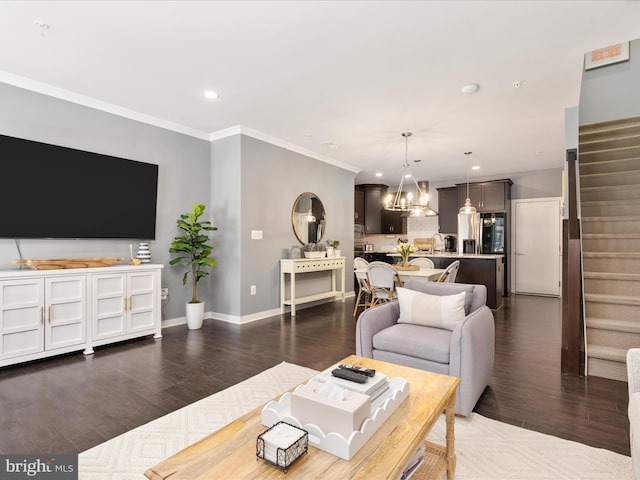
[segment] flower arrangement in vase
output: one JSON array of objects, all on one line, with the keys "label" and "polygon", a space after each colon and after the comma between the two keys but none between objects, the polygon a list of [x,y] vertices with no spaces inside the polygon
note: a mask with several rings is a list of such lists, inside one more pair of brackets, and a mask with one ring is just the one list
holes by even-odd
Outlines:
[{"label": "flower arrangement in vase", "polygon": [[401,242],[393,249],[401,255],[403,261],[402,264],[403,267],[408,267],[408,257],[416,251],[414,247],[411,243],[407,242]]}]

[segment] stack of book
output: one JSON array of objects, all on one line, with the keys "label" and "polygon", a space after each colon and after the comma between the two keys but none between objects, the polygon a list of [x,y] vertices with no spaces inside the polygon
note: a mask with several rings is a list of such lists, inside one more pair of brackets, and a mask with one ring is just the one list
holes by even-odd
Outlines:
[{"label": "stack of book", "polygon": [[370,396],[373,412],[384,402],[384,395],[389,389],[389,380],[387,376],[377,371],[375,376],[368,379],[367,383],[358,383],[333,376],[331,372],[337,367],[337,365],[329,368],[317,375],[314,379],[320,382],[332,382],[345,389]]},{"label": "stack of book", "polygon": [[425,449],[424,444],[421,444],[417,451],[408,463],[406,468],[404,469],[400,480],[408,480],[422,464],[424,459]]}]

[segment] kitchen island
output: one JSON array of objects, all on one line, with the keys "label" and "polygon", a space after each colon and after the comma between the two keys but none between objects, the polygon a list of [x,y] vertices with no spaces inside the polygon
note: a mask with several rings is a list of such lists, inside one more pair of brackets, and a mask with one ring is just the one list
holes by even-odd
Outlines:
[{"label": "kitchen island", "polygon": [[[410,255],[409,259],[418,258],[429,258],[434,264],[434,268],[445,268],[456,260],[460,260],[460,268],[457,274],[456,283],[479,284],[485,285],[487,289],[487,306],[494,310],[500,308],[503,303],[502,299],[504,292],[504,255],[488,254],[461,254],[454,252],[440,252],[418,251]],[[396,263],[400,258],[399,253],[388,253],[387,257],[391,259],[391,263]]]}]

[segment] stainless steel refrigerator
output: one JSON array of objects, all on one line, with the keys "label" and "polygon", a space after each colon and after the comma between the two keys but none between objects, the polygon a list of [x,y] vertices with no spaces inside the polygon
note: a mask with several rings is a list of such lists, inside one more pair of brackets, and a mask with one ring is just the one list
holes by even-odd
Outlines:
[{"label": "stainless steel refrigerator", "polygon": [[480,213],[458,213],[458,254],[474,254],[478,253]]}]

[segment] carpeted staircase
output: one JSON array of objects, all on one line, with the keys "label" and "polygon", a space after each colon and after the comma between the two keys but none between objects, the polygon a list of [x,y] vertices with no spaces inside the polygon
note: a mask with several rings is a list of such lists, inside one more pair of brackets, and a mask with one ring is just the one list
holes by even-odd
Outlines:
[{"label": "carpeted staircase", "polygon": [[640,117],[580,126],[578,154],[580,177],[581,219],[587,362],[586,373],[590,375],[626,381],[626,351],[632,347],[640,347]]}]

